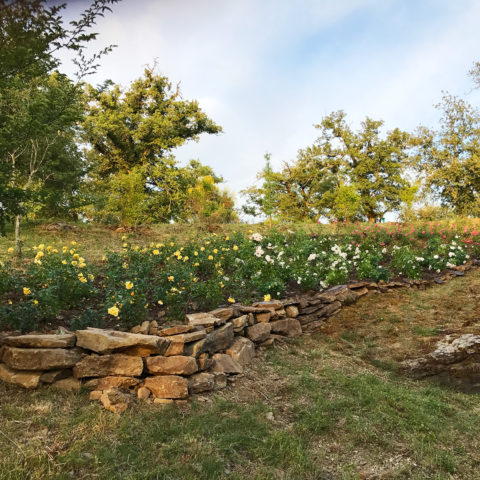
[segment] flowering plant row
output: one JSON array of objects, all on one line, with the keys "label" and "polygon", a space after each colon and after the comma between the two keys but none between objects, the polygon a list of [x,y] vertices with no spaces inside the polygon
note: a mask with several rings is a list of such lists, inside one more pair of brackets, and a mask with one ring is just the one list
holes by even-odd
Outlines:
[{"label": "flowering plant row", "polygon": [[480,252],[475,229],[471,231],[444,230],[432,224],[421,229],[389,224],[361,227],[344,234],[319,235],[302,232],[281,233],[272,230],[267,236],[252,232],[248,235],[237,233],[227,236],[212,235],[196,242],[181,245],[175,240],[143,246],[133,245],[124,236],[121,250],[107,253],[99,264],[88,263],[75,241],[70,246],[57,247],[39,245],[35,247],[33,261],[22,271],[13,269],[8,259],[0,265],[0,327],[28,330],[49,322],[67,319],[73,329],[97,324],[102,320],[127,326],[136,324],[144,319],[164,315],[180,318],[188,311],[212,309],[223,303],[246,302],[260,298],[280,298],[295,291],[318,290],[353,279],[379,281],[397,277],[415,279],[466,263],[469,257]]}]

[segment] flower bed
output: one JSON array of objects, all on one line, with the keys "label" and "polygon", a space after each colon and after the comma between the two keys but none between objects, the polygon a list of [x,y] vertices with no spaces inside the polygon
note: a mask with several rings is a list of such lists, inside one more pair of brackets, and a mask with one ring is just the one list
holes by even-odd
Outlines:
[{"label": "flower bed", "polygon": [[480,252],[476,228],[444,228],[440,225],[431,223],[418,228],[395,224],[364,225],[343,234],[319,235],[302,232],[281,233],[273,230],[265,236],[252,232],[247,236],[237,233],[227,236],[212,235],[200,241],[183,244],[175,240],[143,246],[132,245],[126,236],[121,251],[107,253],[100,264],[91,264],[77,242],[61,247],[37,245],[32,260],[24,270],[13,269],[8,259],[0,266],[0,328],[27,331],[63,323],[74,329],[90,326],[110,326],[129,327],[148,319],[182,319],[187,312],[208,310],[223,304],[280,298],[299,292],[316,291],[355,280],[384,281],[433,277],[450,268],[465,264],[470,257],[477,257]]}]

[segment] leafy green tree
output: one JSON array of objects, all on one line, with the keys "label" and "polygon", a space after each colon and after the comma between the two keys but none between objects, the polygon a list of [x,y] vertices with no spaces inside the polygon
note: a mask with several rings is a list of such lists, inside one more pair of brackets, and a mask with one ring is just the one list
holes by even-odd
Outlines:
[{"label": "leafy green tree", "polygon": [[442,206],[451,208],[457,215],[475,215],[479,213],[480,189],[480,112],[465,101],[455,96],[446,94],[436,107],[442,111],[441,124],[439,130],[435,131],[420,127],[418,132],[420,157],[417,167],[424,175],[426,188],[430,190],[435,198],[439,199]]},{"label": "leafy green tree", "polygon": [[108,47],[89,58],[85,56],[85,47],[88,42],[95,39],[98,34],[90,32],[97,18],[105,13],[116,0],[94,0],[77,21],[72,21],[68,28],[64,26],[61,13],[67,4],[49,6],[42,0],[6,0],[0,9],[0,200],[3,204],[1,218],[5,221],[15,216],[16,254],[21,255],[20,226],[21,215],[25,212],[25,200],[48,198],[50,202],[59,197],[53,194],[53,187],[72,191],[81,170],[80,157],[74,143],[74,128],[80,117],[81,91],[79,86],[57,72],[60,62],[55,54],[63,48],[76,52],[75,62],[78,68],[78,79],[96,70],[100,57],[112,48]]},{"label": "leafy green tree", "polygon": [[[154,68],[147,68],[142,77],[133,82],[129,88],[124,90],[117,85],[109,83],[97,89],[89,86],[87,92],[89,103],[87,115],[83,124],[85,142],[90,147],[87,156],[89,167],[89,177],[88,188],[97,192],[97,196],[109,196],[109,185],[115,184],[114,177],[139,168],[143,172],[145,189],[148,199],[144,204],[144,214],[152,221],[168,221],[182,219],[185,215],[184,209],[188,187],[192,187],[199,175],[205,176],[214,173],[208,168],[195,161],[185,168],[179,167],[171,153],[176,148],[191,140],[197,141],[202,133],[216,134],[221,132],[221,128],[212,121],[200,108],[197,102],[182,100],[178,87],[174,89],[166,77],[155,74]],[[101,202],[97,215],[102,215]]]}]

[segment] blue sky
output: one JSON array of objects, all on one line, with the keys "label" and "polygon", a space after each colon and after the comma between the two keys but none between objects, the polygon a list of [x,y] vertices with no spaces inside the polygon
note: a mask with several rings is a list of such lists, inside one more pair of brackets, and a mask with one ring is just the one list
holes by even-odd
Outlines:
[{"label": "blue sky", "polygon": [[[252,184],[263,165],[265,152],[271,152],[273,165],[280,169],[282,162],[294,160],[298,149],[310,145],[316,138],[315,124],[332,111],[342,109],[348,114],[348,120],[355,129],[365,116],[384,120],[386,129],[400,128],[410,130],[421,124],[432,127],[437,125],[440,114],[434,107],[445,91],[464,97],[473,105],[480,106],[480,91],[472,91],[473,84],[466,74],[474,62],[480,60],[480,2],[475,0],[130,0],[124,0],[98,24],[99,37],[98,46],[112,43],[119,45],[103,62],[97,74],[88,81],[99,83],[108,78],[125,86],[142,74],[144,66],[157,60],[159,72],[175,83],[180,82],[184,99],[197,99],[206,112],[225,129],[220,136],[205,136],[178,149],[175,154],[182,163],[193,157],[213,167],[225,180],[225,186],[235,193]],[[67,18],[88,2],[69,2]]]}]

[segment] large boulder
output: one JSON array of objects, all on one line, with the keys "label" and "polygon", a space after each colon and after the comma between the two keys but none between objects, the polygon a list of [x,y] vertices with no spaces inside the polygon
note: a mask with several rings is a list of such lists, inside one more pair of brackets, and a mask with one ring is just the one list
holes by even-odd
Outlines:
[{"label": "large boulder", "polygon": [[2,359],[10,368],[18,370],[31,370],[40,371],[53,370],[73,367],[81,359],[83,355],[79,350],[75,349],[49,348],[27,348],[5,347]]},{"label": "large boulder", "polygon": [[102,354],[114,352],[136,346],[147,347],[157,354],[163,354],[168,347],[170,342],[166,339],[158,336],[138,334],[111,330],[106,330],[95,328],[89,328],[85,330],[79,330],[76,332],[77,338],[77,346]]},{"label": "large boulder", "polygon": [[47,334],[38,335],[28,334],[30,335],[9,336],[4,339],[4,344],[10,346],[28,348],[69,348],[74,346],[76,338],[74,334],[61,334],[63,335]]},{"label": "large boulder", "polygon": [[146,359],[146,365],[148,372],[157,375],[157,374],[164,375],[191,375],[199,370],[195,358],[188,356],[171,356],[167,357],[159,356],[151,357]]},{"label": "large boulder", "polygon": [[112,375],[125,376],[140,376],[143,371],[143,361],[141,357],[137,357],[120,354],[113,354],[109,355],[90,355],[83,358],[74,368],[74,375],[76,378],[95,377],[104,377]]},{"label": "large boulder", "polygon": [[188,379],[179,376],[171,375],[162,376],[149,377],[145,378],[144,387],[149,389],[155,397],[167,399],[183,399],[188,398],[189,393],[188,390]]}]

